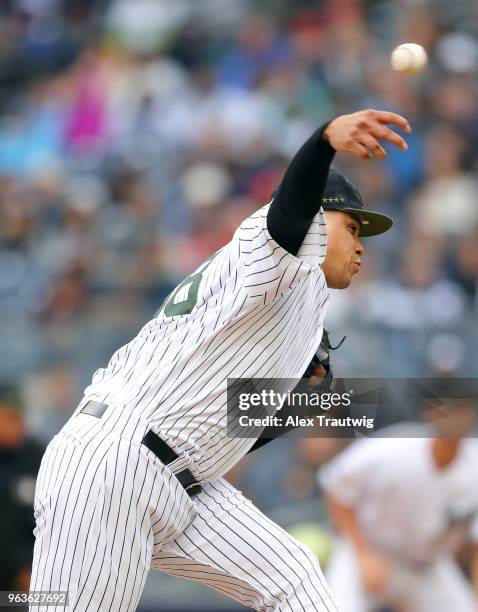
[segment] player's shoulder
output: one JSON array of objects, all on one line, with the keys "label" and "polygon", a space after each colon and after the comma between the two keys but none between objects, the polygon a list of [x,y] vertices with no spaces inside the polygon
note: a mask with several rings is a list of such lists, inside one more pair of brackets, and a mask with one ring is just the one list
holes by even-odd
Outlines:
[{"label": "player's shoulder", "polygon": [[354,441],[349,447],[349,455],[359,455],[363,457],[376,457],[380,460],[384,460],[388,456],[394,460],[398,457],[406,458],[413,455],[426,445],[425,441],[431,437],[431,432],[429,428],[423,424],[412,422],[406,422],[382,428],[371,435]]},{"label": "player's shoulder", "polygon": [[247,216],[243,220],[239,225],[237,229],[239,230],[250,229],[252,230],[261,227],[261,228],[265,226],[265,221],[272,201],[257,209]]}]

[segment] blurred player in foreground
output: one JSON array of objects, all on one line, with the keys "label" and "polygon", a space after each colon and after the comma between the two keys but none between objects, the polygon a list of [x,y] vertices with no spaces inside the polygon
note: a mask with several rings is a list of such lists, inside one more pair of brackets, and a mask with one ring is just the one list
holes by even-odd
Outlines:
[{"label": "blurred player in foreground", "polygon": [[[450,406],[448,414],[434,409],[426,409],[430,426],[411,426],[409,438],[398,438],[396,427],[382,429],[380,438],[368,438],[357,441],[319,471],[319,482],[325,493],[330,514],[338,532],[337,542],[327,572],[327,578],[341,612],[376,612],[386,605],[399,612],[475,612],[478,608],[478,579],[473,590],[455,561],[454,554],[478,535],[478,489],[475,482],[478,469],[478,440],[464,437],[471,432],[475,419],[475,411],[469,404]],[[478,542],[473,547],[472,576],[478,577]]]}]

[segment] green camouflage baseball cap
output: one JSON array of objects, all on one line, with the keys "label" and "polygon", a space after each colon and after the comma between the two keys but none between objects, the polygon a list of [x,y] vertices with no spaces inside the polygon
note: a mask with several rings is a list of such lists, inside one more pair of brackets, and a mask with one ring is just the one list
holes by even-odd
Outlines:
[{"label": "green camouflage baseball cap", "polygon": [[393,224],[393,220],[389,217],[380,213],[375,212],[364,209],[364,205],[360,193],[355,185],[343,175],[334,169],[330,169],[324,193],[322,197],[322,206],[324,210],[333,210],[344,211],[355,217],[360,223],[360,228],[359,237],[366,237],[381,234],[389,230]]}]

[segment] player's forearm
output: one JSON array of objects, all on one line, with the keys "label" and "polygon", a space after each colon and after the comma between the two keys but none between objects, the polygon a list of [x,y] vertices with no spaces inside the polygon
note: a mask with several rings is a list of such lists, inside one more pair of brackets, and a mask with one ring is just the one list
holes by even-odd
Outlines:
[{"label": "player's forearm", "polygon": [[328,124],[325,124],[318,129],[306,142],[297,153],[289,164],[278,190],[274,202],[284,214],[293,219],[305,221],[312,219],[319,210],[328,175],[329,168],[335,153],[335,151],[326,139],[321,136]]},{"label": "player's forearm", "polygon": [[355,509],[340,502],[328,494],[325,499],[327,506],[333,522],[338,532],[352,543],[358,554],[368,551],[369,547],[362,535],[357,519]]},{"label": "player's forearm", "polygon": [[298,251],[302,243],[314,217],[320,209],[323,194],[327,180],[330,165],[334,156],[335,151],[326,139],[322,138],[322,132],[328,124],[322,126],[311,136],[294,157],[288,167],[269,210],[267,222],[269,233],[283,248],[295,255]]}]

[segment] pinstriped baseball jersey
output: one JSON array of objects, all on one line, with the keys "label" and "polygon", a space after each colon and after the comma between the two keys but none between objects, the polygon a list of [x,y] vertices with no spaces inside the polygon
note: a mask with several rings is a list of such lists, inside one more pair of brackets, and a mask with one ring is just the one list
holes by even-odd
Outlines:
[{"label": "pinstriped baseball jersey", "polygon": [[148,423],[177,451],[190,459],[196,477],[204,481],[225,474],[252,446],[254,439],[234,439],[226,437],[226,386],[228,378],[300,378],[320,343],[329,295],[321,265],[326,253],[326,223],[322,209],[316,214],[297,256],[290,254],[273,240],[267,229],[268,204],[246,219],[236,231],[231,241],[206,261],[172,292],[153,319],[147,323],[134,339],[115,353],[106,368],[97,371],[85,393],[86,398],[117,407],[107,418],[113,419],[122,414],[123,435],[132,435],[141,424]]}]

